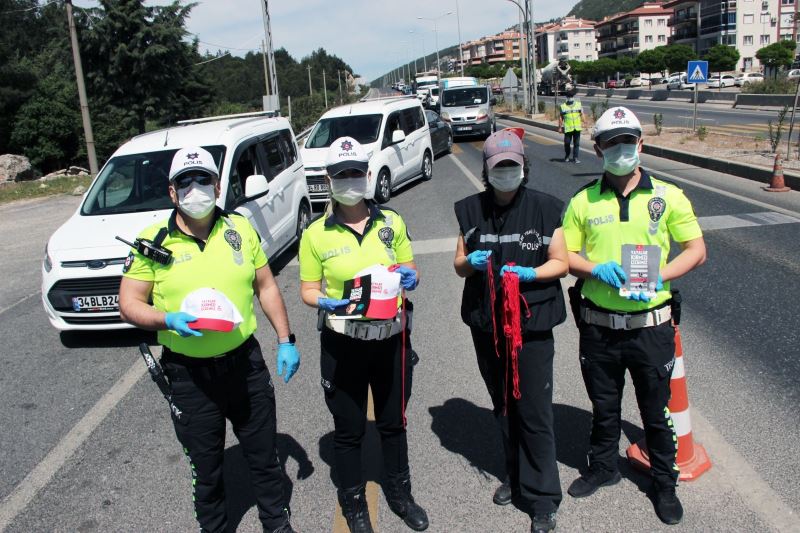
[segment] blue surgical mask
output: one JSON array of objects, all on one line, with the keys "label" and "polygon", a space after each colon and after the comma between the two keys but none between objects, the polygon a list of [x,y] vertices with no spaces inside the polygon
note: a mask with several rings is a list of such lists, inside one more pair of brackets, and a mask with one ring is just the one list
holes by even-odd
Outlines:
[{"label": "blue surgical mask", "polygon": [[631,173],[639,165],[640,161],[638,147],[638,142],[634,144],[618,144],[603,150],[604,166],[604,170],[616,176],[624,176]]}]

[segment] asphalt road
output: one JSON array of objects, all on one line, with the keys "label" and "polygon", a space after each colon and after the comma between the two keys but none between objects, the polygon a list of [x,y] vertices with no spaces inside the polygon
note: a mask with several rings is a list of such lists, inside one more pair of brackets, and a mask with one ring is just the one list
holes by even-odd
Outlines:
[{"label": "asphalt road", "polygon": [[[765,140],[769,139],[768,130],[768,121],[772,120],[776,125],[779,111],[775,108],[753,109],[733,109],[730,104],[712,103],[698,104],[697,125],[706,127],[710,132],[754,137],[760,136]],[[629,100],[623,97],[613,97],[609,99],[610,105],[622,105],[629,108],[640,117],[643,123],[652,124],[654,113],[663,114],[664,126],[673,127],[691,128],[693,119],[693,104],[680,101],[671,101]],[[580,99],[584,104],[584,112],[590,114],[590,107],[592,103],[602,104],[606,99],[605,97],[589,97],[580,95]],[[800,128],[800,116],[797,116],[792,138],[797,139]],[[784,130],[784,141],[788,134],[790,113],[786,116]],[[538,96],[552,105],[554,97],[549,96]],[[563,101],[563,96],[559,96],[559,101]]]},{"label": "asphalt road", "polygon": [[[687,512],[683,524],[672,529],[660,524],[643,492],[648,479],[627,466],[623,449],[643,435],[632,393],[624,401],[625,434],[619,447],[623,482],[580,502],[566,495],[566,488],[584,464],[591,415],[577,360],[577,334],[571,320],[557,328],[554,397],[559,468],[565,495],[558,518],[560,531],[800,531],[800,469],[795,454],[800,441],[798,332],[800,193],[773,195],[760,191],[756,183],[645,156],[646,167],[684,187],[705,227],[710,261],[678,283],[684,295],[683,335],[695,437],[704,444],[715,465],[701,478],[678,488]],[[145,373],[136,349],[141,334],[60,335],[49,326],[38,297],[40,258],[48,234],[77,207],[78,198],[64,197],[2,207],[0,222],[0,330],[3,340],[0,379],[0,526],[11,532],[66,531],[194,531],[189,467],[173,434],[166,405]],[[436,159],[433,180],[404,188],[389,202],[408,222],[423,280],[413,297],[416,307],[414,345],[421,357],[408,413],[410,453],[415,496],[429,511],[432,532],[528,531],[529,519],[513,509],[494,506],[490,498],[501,474],[500,444],[466,328],[457,318],[462,282],[452,271],[453,240],[458,232],[451,204],[478,190],[471,175],[480,175],[480,141],[458,142],[453,154]],[[335,490],[331,478],[333,426],[320,389],[315,313],[300,303],[297,265],[290,253],[272,261],[304,359],[299,372],[288,385],[276,381],[279,415],[279,454],[285,462],[296,529],[303,532],[332,531],[335,523]],[[600,171],[599,161],[587,151],[580,165],[565,164],[558,136],[531,128],[526,144],[534,175],[530,185],[565,200]],[[225,453],[229,515],[239,531],[260,531],[245,465],[232,433]],[[371,483],[373,509],[379,532],[408,532]],[[366,479],[378,481],[380,473],[374,429],[370,428],[371,449],[365,452]],[[270,368],[274,368],[275,336],[262,316],[258,333]]]}]

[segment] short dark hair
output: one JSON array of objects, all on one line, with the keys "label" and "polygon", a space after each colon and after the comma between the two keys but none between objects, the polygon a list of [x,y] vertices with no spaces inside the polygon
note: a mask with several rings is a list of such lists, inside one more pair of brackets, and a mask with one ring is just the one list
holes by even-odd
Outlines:
[{"label": "short dark hair", "polygon": [[[523,178],[520,186],[525,186],[528,182],[530,172],[529,161],[528,157],[523,154]],[[492,191],[493,188],[488,179],[488,171],[487,166],[485,160],[483,164],[482,176],[482,180],[487,191]]]}]

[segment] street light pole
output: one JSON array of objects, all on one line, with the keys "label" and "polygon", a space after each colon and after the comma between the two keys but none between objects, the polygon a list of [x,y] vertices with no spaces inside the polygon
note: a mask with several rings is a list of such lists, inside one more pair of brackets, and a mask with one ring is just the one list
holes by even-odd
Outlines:
[{"label": "street light pole", "polygon": [[[523,75],[527,79],[526,102],[526,113],[531,114],[538,111],[538,95],[536,75],[535,46],[531,20],[532,18],[532,4],[531,0],[524,0],[525,4],[524,8],[517,0],[506,0],[515,4],[520,10],[523,16],[524,22],[523,21],[526,43],[526,55],[528,66],[528,72]],[[532,98],[528,95],[528,91],[532,92]],[[533,108],[529,107],[532,100]]]},{"label": "street light pole", "polygon": [[[414,61],[415,77],[417,76],[418,72],[418,59],[415,54],[415,52],[413,46],[413,39],[412,42],[411,46],[412,54],[413,56],[414,54]],[[410,35],[411,34],[415,34],[417,33],[413,30],[409,30]],[[424,35],[423,37],[423,57],[424,55]]]},{"label": "street light pole", "polygon": [[460,73],[463,78],[464,75],[464,61],[462,43],[460,21],[460,13],[459,4],[458,0],[456,0],[456,10],[458,30],[459,49],[460,59]]},{"label": "street light pole", "polygon": [[309,93],[310,96],[314,95],[313,94],[312,86],[311,81],[311,68],[310,64],[307,68],[308,72]]},{"label": "street light pole", "polygon": [[84,84],[84,79],[76,29],[73,16],[71,0],[67,0],[65,4],[70,34],[77,85],[83,125],[89,162],[90,171],[92,175],[97,175],[99,170],[95,149],[95,145],[86,92]]},{"label": "street light pole", "polygon": [[437,61],[436,70],[437,76],[441,77],[440,60],[439,54],[438,37],[438,31],[437,20],[454,13],[451,11],[441,15],[437,17],[432,18],[422,17],[418,16],[417,19],[423,20],[432,21],[434,25],[435,40],[436,50],[436,57]]}]

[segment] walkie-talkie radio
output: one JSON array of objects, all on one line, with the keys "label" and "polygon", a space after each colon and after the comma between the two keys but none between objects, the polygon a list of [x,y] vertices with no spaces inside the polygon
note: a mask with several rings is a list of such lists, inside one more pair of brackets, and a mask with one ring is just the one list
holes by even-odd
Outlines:
[{"label": "walkie-talkie radio", "polygon": [[116,239],[126,244],[137,251],[142,255],[160,264],[167,265],[169,264],[172,258],[172,252],[158,243],[147,239],[138,238],[132,243],[116,235]]}]

